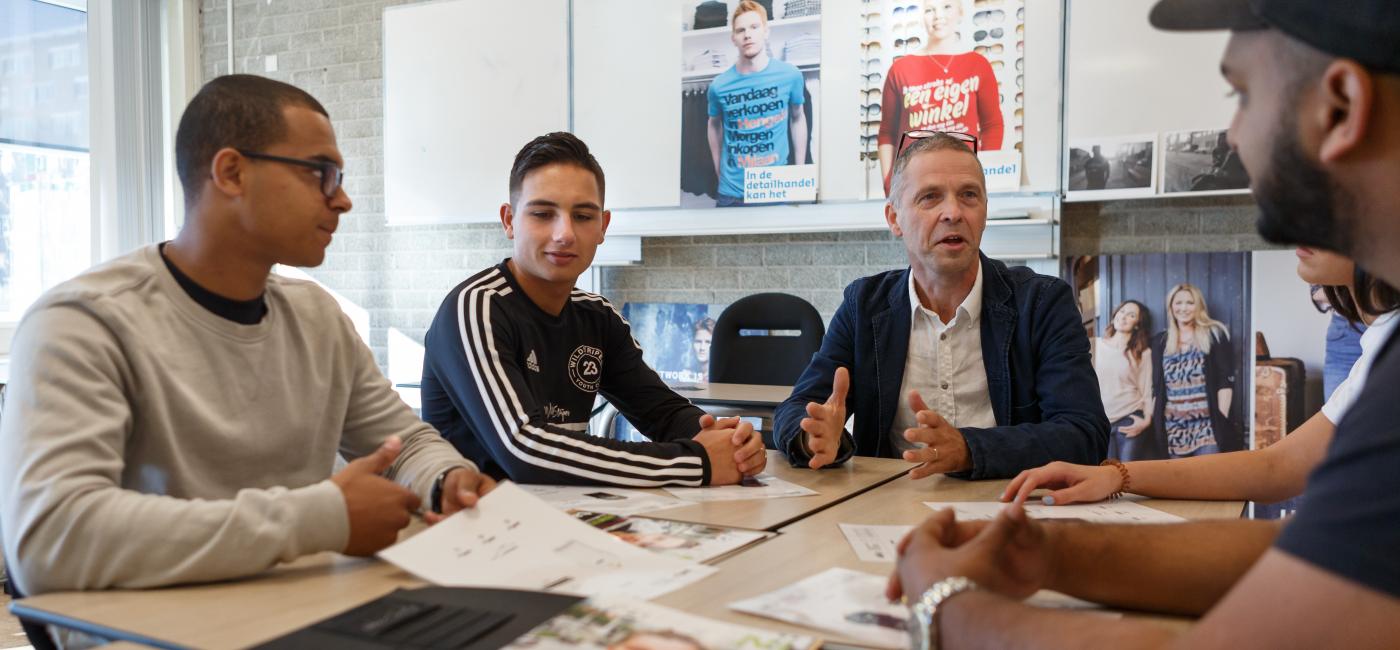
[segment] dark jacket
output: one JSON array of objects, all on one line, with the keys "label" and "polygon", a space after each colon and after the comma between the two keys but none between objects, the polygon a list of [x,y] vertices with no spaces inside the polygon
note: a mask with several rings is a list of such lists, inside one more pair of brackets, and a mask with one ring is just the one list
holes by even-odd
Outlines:
[{"label": "dark jacket", "polygon": [[[1059,279],[1038,274],[1025,267],[1010,268],[982,255],[983,301],[981,344],[996,427],[961,429],[972,457],[973,469],[953,476],[972,479],[1003,478],[1056,460],[1097,465],[1106,455],[1109,429],[1090,356],[1089,343],[1070,287]],[[899,394],[907,355],[912,310],[908,297],[909,269],[882,273],[855,281],[846,288],[843,302],[834,316],[821,347],[799,379],[791,396],[775,411],[775,440],[794,465],[804,465],[811,458],[803,451],[800,425],[807,402],[826,402],[836,367],[847,367],[852,378],[846,404],[848,415],[854,415],[854,432],[844,434],[838,464],[853,455],[893,457],[897,454],[888,437],[897,409],[904,403]]]},{"label": "dark jacket", "polygon": [[[1213,435],[1221,452],[1238,451],[1244,449],[1244,434],[1237,415],[1244,398],[1236,389],[1231,401],[1230,414],[1222,413],[1219,404],[1218,392],[1226,388],[1237,389],[1235,356],[1232,342],[1224,329],[1211,329],[1211,351],[1205,358],[1205,382]],[[1151,344],[1153,368],[1153,407],[1151,432],[1154,437],[1152,446],[1160,458],[1169,458],[1169,450],[1165,422],[1166,388],[1164,376],[1164,363],[1167,332],[1163,331],[1154,336]]]},{"label": "dark jacket", "polygon": [[[711,468],[704,446],[691,438],[699,432],[702,411],[667,387],[645,362],[628,325],[604,297],[575,290],[559,315],[546,314],[523,291],[505,261],[469,278],[448,293],[426,335],[422,387],[422,417],[486,474],[523,483],[645,487],[705,485],[709,482]],[[612,402],[652,442],[627,442],[590,435],[586,429],[598,394]]]}]

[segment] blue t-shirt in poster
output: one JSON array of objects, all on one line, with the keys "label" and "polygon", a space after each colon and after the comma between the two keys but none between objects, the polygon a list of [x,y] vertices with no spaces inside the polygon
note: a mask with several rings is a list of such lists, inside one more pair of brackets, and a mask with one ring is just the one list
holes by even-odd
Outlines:
[{"label": "blue t-shirt in poster", "polygon": [[718,75],[708,89],[708,116],[722,118],[723,134],[718,190],[721,195],[738,198],[744,197],[743,170],[748,167],[762,167],[787,164],[790,155],[789,110],[804,103],[804,81],[801,73],[794,65],[773,58],[763,70],[743,75],[733,67]]}]

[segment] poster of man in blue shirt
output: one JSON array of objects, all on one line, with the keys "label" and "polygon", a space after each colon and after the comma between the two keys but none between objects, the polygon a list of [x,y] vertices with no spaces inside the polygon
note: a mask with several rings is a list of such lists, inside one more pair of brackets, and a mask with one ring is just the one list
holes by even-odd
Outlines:
[{"label": "poster of man in blue shirt", "polygon": [[[745,169],[761,167],[773,167],[807,163],[808,158],[809,126],[804,107],[804,74],[790,61],[774,57],[770,52],[770,28],[767,9],[754,0],[742,0],[736,4],[730,20],[730,39],[737,51],[734,64],[714,78],[707,90],[707,132],[710,157],[717,179],[716,207],[742,206],[747,202],[770,202],[745,193]],[[767,175],[751,187],[782,187],[792,179]],[[815,189],[815,172],[808,182]]]}]

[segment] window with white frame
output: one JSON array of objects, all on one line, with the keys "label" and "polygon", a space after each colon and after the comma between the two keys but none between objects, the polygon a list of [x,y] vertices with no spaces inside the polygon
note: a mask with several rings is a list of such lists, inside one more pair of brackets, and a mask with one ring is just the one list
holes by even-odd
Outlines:
[{"label": "window with white frame", "polygon": [[51,48],[48,53],[49,59],[49,67],[54,70],[58,70],[77,67],[83,64],[82,49],[78,44],[69,44]]},{"label": "window with white frame", "polygon": [[33,57],[32,52],[27,51],[25,52],[14,52],[8,55],[0,56],[0,75],[9,76],[15,76],[28,75],[32,73],[32,63]]},{"label": "window with white frame", "polygon": [[[87,12],[38,0],[7,0],[0,4],[0,99],[0,181],[0,322],[13,322],[45,290],[91,266],[92,259],[89,129],[90,103],[86,93],[88,32]],[[58,89],[75,89],[80,78],[85,92],[62,92]],[[48,65],[33,66],[36,59]]]}]

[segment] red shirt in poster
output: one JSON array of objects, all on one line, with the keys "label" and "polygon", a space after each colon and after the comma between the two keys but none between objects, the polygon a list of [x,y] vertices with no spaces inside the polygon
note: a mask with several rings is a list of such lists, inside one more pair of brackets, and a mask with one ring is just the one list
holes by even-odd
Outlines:
[{"label": "red shirt in poster", "polygon": [[881,123],[878,139],[880,145],[898,146],[901,133],[917,129],[968,133],[978,136],[980,150],[1000,150],[1003,143],[1004,128],[997,82],[991,66],[985,57],[972,51],[960,54],[905,55],[892,63],[882,94]]}]

